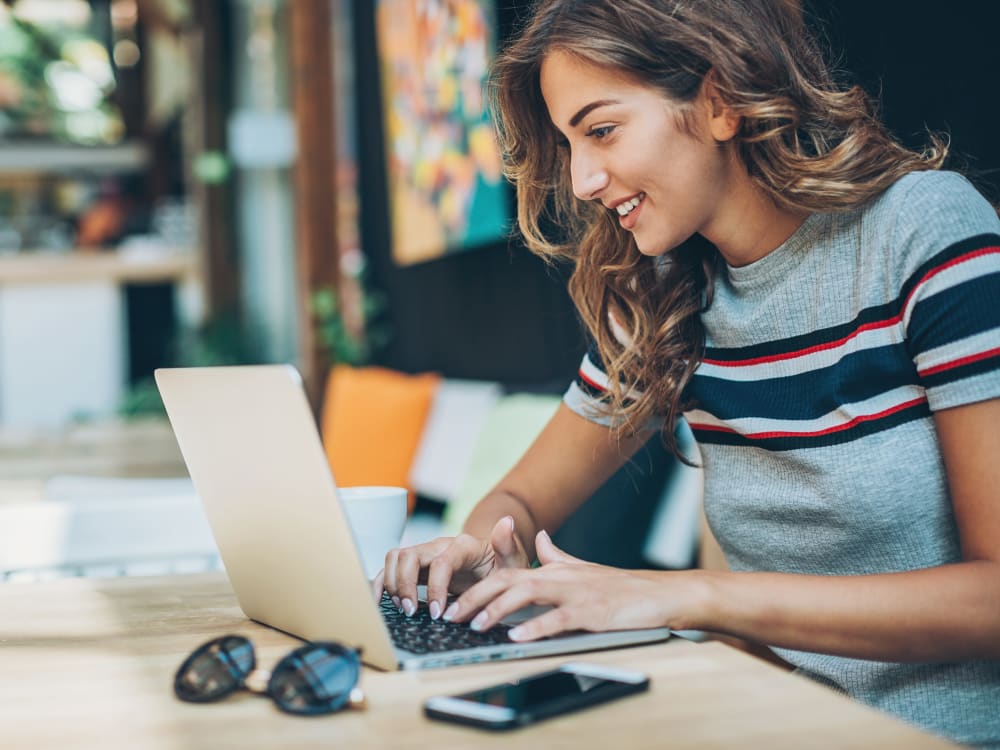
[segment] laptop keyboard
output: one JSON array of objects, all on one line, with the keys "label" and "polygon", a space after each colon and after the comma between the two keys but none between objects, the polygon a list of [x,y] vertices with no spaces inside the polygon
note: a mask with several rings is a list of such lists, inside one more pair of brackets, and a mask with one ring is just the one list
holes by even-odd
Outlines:
[{"label": "laptop keyboard", "polygon": [[509,627],[501,624],[483,632],[477,632],[470,629],[467,623],[457,623],[431,619],[426,603],[420,602],[417,610],[412,616],[408,617],[396,608],[387,594],[384,594],[380,604],[382,614],[394,644],[398,647],[416,654],[422,654],[458,650],[511,642],[507,635]]}]

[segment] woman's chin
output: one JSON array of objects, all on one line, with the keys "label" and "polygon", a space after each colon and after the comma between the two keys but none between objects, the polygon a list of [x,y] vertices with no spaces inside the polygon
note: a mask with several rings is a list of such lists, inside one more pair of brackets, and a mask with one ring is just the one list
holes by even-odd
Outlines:
[{"label": "woman's chin", "polygon": [[635,241],[636,246],[640,253],[649,257],[658,257],[668,252],[670,248],[668,244],[661,242],[650,241],[650,239],[636,236]]}]

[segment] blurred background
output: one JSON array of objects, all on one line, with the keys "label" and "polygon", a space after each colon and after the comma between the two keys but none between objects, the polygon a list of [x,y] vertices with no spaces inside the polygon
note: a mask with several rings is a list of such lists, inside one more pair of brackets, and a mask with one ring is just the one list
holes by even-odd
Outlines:
[{"label": "blurred background", "polygon": [[[82,492],[69,478],[184,478],[185,473],[151,378],[156,367],[291,361],[299,367],[318,415],[331,364],[378,365],[403,373],[435,372],[444,378],[499,383],[504,389],[557,395],[573,376],[584,346],[565,287],[569,269],[546,267],[512,236],[513,193],[503,180],[482,88],[490,61],[530,8],[531,0],[4,0],[0,5],[0,508]],[[806,17],[835,51],[834,64],[876,96],[889,127],[909,145],[920,146],[928,128],[950,134],[955,160],[995,203],[1000,197],[997,77],[1000,54],[992,39],[998,17],[996,3],[803,0]]]}]

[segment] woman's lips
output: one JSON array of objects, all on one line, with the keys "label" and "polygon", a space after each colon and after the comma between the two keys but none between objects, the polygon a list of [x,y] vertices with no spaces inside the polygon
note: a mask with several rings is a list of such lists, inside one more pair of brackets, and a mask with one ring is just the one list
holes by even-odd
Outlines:
[{"label": "woman's lips", "polygon": [[635,225],[638,219],[638,215],[643,209],[645,202],[645,195],[640,193],[640,202],[627,214],[623,215],[619,215],[619,222],[622,227],[627,230],[631,230]]}]

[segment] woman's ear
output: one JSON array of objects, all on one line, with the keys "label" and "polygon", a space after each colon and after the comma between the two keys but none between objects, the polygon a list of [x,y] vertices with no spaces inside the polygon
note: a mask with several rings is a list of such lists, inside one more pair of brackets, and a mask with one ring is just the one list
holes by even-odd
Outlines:
[{"label": "woman's ear", "polygon": [[709,118],[709,127],[712,137],[719,142],[725,142],[731,140],[738,131],[741,119],[722,98],[715,83],[714,76],[714,71],[710,71],[703,79],[700,95],[706,107]]}]

